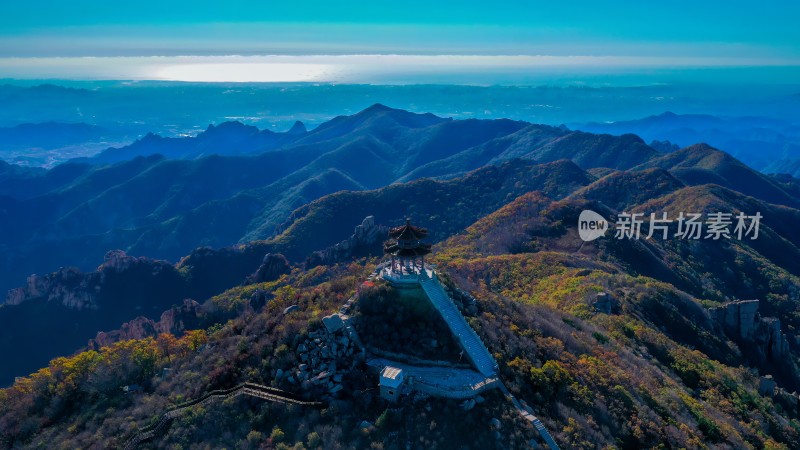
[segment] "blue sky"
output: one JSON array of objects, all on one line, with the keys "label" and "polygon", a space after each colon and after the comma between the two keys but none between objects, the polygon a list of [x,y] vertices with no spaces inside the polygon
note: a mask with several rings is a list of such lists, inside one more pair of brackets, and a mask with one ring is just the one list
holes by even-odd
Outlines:
[{"label": "blue sky", "polygon": [[[412,58],[419,55],[479,55],[487,58],[472,61],[472,66],[508,67],[500,56],[558,57],[555,65],[575,70],[576,66],[627,70],[658,67],[798,66],[800,59],[800,2],[792,1],[589,1],[461,1],[343,2],[308,0],[303,2],[166,0],[119,1],[75,0],[71,1],[0,2],[0,77],[52,76],[91,77],[169,78],[160,67],[196,64],[222,64],[205,58],[239,54],[239,59],[227,59],[223,63],[246,64],[253,69],[259,64],[305,64],[318,80],[377,64],[378,59],[354,65],[347,55],[405,55],[412,59],[392,60],[404,69],[431,70],[435,60]],[[541,67],[542,59],[516,60],[521,70]],[[337,55],[340,59],[320,69],[319,56]],[[293,60],[267,60],[264,55],[292,56]],[[452,70],[463,70],[466,66],[453,63]],[[84,57],[100,58],[89,62]]]}]

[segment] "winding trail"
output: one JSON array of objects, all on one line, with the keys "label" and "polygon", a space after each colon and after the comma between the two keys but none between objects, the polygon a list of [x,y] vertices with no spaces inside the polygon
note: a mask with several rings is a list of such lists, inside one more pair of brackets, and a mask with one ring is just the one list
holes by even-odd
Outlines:
[{"label": "winding trail", "polygon": [[313,402],[302,400],[297,395],[274,388],[253,383],[246,382],[229,389],[211,391],[200,397],[174,406],[162,414],[157,422],[141,429],[137,433],[127,440],[122,449],[127,450],[134,449],[140,444],[153,438],[168,427],[172,420],[188,411],[192,407],[199,405],[205,406],[218,400],[222,400],[242,395],[246,395],[270,401],[316,407],[323,406],[322,402]]}]

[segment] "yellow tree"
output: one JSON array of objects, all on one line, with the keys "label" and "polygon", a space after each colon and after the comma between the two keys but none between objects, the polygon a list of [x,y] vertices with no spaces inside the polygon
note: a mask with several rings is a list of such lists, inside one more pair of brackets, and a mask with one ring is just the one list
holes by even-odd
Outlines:
[{"label": "yellow tree", "polygon": [[173,335],[169,333],[163,333],[158,336],[157,341],[157,347],[161,358],[165,358],[169,361],[171,361],[171,356],[178,350],[179,346],[179,342],[177,338]]},{"label": "yellow tree", "polygon": [[202,330],[189,330],[185,331],[185,336],[181,339],[185,344],[191,351],[196,351],[209,340],[206,331],[201,329]]}]

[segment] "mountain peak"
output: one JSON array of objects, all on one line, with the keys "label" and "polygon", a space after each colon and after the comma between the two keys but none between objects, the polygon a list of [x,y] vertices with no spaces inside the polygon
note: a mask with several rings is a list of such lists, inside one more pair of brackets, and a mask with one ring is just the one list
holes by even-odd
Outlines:
[{"label": "mountain peak", "polygon": [[148,132],[146,135],[139,139],[139,142],[148,142],[159,141],[163,139],[164,138],[160,135],[152,132]]},{"label": "mountain peak", "polygon": [[395,109],[379,103],[376,103],[363,110],[362,113],[370,113],[379,112],[392,111]]},{"label": "mountain peak", "polygon": [[307,129],[303,122],[297,120],[287,132],[287,134],[294,135],[303,134],[307,132]]},{"label": "mountain peak", "polygon": [[709,144],[700,142],[702,143],[696,143],[685,147],[679,150],[680,152],[689,153],[701,154],[716,153],[722,153],[726,156],[730,156],[728,154],[709,145]]},{"label": "mountain peak", "polygon": [[205,133],[219,132],[236,131],[247,131],[251,132],[256,133],[258,132],[258,128],[254,126],[245,124],[241,122],[237,121],[226,121],[216,125],[210,124],[205,131]]}]

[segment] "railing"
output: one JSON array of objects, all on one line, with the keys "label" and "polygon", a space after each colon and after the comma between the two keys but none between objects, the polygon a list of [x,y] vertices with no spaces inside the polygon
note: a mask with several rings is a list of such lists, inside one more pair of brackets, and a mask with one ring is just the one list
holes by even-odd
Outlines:
[{"label": "railing", "polygon": [[449,385],[428,381],[415,376],[413,380],[414,385],[425,385],[445,391],[454,392],[469,392],[471,396],[481,392],[491,387],[498,383],[499,378],[495,377],[485,379],[475,384]]},{"label": "railing", "polygon": [[497,371],[497,365],[489,352],[477,334],[467,322],[446,294],[437,279],[426,277],[421,283],[423,288],[448,324],[453,332],[458,338],[470,358],[484,376],[488,376]]},{"label": "railing", "polygon": [[301,399],[297,395],[274,388],[253,383],[246,382],[232,388],[221,390],[215,390],[207,393],[201,397],[174,406],[170,408],[160,416],[157,422],[141,429],[126,442],[123,448],[127,450],[135,448],[141,443],[153,438],[159,433],[176,417],[184,413],[188,409],[199,404],[205,405],[219,399],[226,399],[241,395],[246,395],[272,401],[309,406],[323,406],[321,402],[306,401]]},{"label": "railing", "polygon": [[504,384],[500,383],[500,389],[507,399],[511,401],[513,405],[524,419],[533,424],[540,436],[545,442],[551,450],[560,450],[560,448],[543,424],[533,413],[532,409],[528,406],[523,404],[512,394],[510,392]]}]

